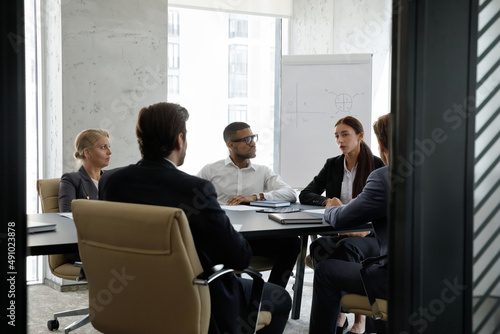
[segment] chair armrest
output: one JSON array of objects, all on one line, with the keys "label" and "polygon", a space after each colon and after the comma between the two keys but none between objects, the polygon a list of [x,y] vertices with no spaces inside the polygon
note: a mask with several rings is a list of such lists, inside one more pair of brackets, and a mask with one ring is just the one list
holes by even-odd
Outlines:
[{"label": "chair armrest", "polygon": [[370,284],[366,284],[370,279],[367,269],[371,266],[375,264],[379,264],[383,260],[387,259],[387,255],[381,255],[383,256],[369,258],[365,259],[362,263],[362,267],[360,271],[361,276],[365,292],[371,307],[372,311],[372,318],[376,320],[382,319],[383,316],[379,309],[378,305]]},{"label": "chair armrest", "polygon": [[198,285],[207,285],[219,277],[228,273],[234,272],[234,270],[229,268],[224,268],[223,265],[217,265],[213,267],[197,276],[193,281],[193,284]]},{"label": "chair armrest", "polygon": [[264,286],[264,281],[260,272],[250,266],[242,271],[236,271],[232,269],[225,268],[221,265],[217,265],[199,275],[193,280],[193,284],[198,285],[207,285],[211,282],[219,277],[228,273],[233,273],[235,272],[248,274],[253,280],[249,304],[249,324],[253,329],[253,333],[256,332],[260,310],[261,304],[262,294]]},{"label": "chair armrest", "polygon": [[253,328],[254,334],[257,330],[258,321],[260,312],[262,295],[264,286],[264,281],[262,278],[262,274],[258,271],[251,267],[249,267],[242,272],[247,274],[253,278],[252,290],[251,291],[249,306],[249,317],[250,324]]}]

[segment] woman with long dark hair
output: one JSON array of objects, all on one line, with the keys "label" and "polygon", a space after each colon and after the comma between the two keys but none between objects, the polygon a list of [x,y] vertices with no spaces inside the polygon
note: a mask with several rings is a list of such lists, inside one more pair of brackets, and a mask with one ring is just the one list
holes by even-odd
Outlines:
[{"label": "woman with long dark hair", "polygon": [[[342,153],[341,155],[328,159],[320,172],[301,192],[299,196],[300,203],[305,204],[325,206],[328,200],[337,197],[345,204],[357,196],[362,190],[366,182],[367,177],[373,170],[385,166],[380,158],[374,156],[367,144],[363,141],[364,133],[363,127],[359,120],[351,116],[347,116],[339,120],[335,125],[334,131],[335,135],[335,140]],[[326,196],[321,195],[326,191]]]}]

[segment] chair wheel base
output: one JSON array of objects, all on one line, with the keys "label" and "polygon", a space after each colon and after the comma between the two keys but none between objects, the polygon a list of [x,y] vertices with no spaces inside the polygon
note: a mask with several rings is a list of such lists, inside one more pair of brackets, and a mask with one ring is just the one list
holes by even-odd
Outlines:
[{"label": "chair wheel base", "polygon": [[56,319],[52,320],[50,320],[47,322],[47,326],[50,331],[57,330],[59,327],[59,321]]}]

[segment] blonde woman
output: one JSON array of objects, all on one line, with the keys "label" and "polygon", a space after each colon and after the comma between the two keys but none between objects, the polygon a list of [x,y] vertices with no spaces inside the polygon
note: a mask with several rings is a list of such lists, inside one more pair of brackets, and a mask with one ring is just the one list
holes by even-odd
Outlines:
[{"label": "blonde woman", "polygon": [[110,157],[112,153],[110,149],[109,132],[99,129],[87,129],[79,133],[75,140],[75,149],[74,156],[81,166],[77,172],[65,173],[61,178],[58,201],[60,212],[70,212],[72,199],[97,199],[98,195],[98,182],[103,172],[102,169],[109,165]]}]

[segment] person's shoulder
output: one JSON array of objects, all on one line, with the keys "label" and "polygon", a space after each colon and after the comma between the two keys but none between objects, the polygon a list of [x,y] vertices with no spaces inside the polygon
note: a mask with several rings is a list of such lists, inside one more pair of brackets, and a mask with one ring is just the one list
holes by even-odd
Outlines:
[{"label": "person's shoulder", "polygon": [[220,160],[204,165],[197,174],[197,176],[206,180],[212,180],[215,176],[223,171],[225,167],[225,160]]},{"label": "person's shoulder", "polygon": [[265,165],[257,164],[256,164],[252,162],[251,165],[253,168],[257,170],[258,169],[262,169],[271,171],[273,170],[269,167]]},{"label": "person's shoulder", "polygon": [[341,160],[343,160],[344,155],[342,154],[340,155],[326,159],[328,160],[325,161],[329,162],[333,162]]},{"label": "person's shoulder", "polygon": [[136,165],[127,165],[129,166],[124,166],[111,169],[109,169],[103,172],[101,176],[101,180],[106,180],[131,172],[133,172],[133,170]]},{"label": "person's shoulder", "polygon": [[198,176],[192,175],[180,170],[176,170],[174,173],[175,183],[182,186],[183,189],[188,189],[190,193],[193,193],[193,190],[196,189],[200,190],[202,194],[212,193],[216,193],[215,187],[211,181]]},{"label": "person's shoulder", "polygon": [[222,169],[225,165],[225,160],[223,159],[211,163],[207,163],[201,170],[202,171],[213,170],[217,170]]},{"label": "person's shoulder", "polygon": [[376,179],[385,179],[388,177],[389,167],[387,166],[383,166],[383,167],[376,169],[370,174],[369,178]]},{"label": "person's shoulder", "polygon": [[330,165],[334,165],[338,164],[343,163],[343,159],[344,155],[342,154],[334,157],[332,157],[327,159],[325,165],[330,166]]},{"label": "person's shoulder", "polygon": [[385,166],[385,165],[381,159],[382,158],[378,158],[380,157],[374,155],[373,157],[375,168],[377,169]]},{"label": "person's shoulder", "polygon": [[81,173],[78,171],[73,171],[75,172],[70,172],[64,173],[61,177],[62,182],[64,180],[74,181],[72,182],[78,181],[81,177]]},{"label": "person's shoulder", "polygon": [[79,174],[79,172],[77,171],[72,171],[74,172],[69,172],[63,173],[61,177],[63,178],[67,177],[71,177],[78,176]]}]

